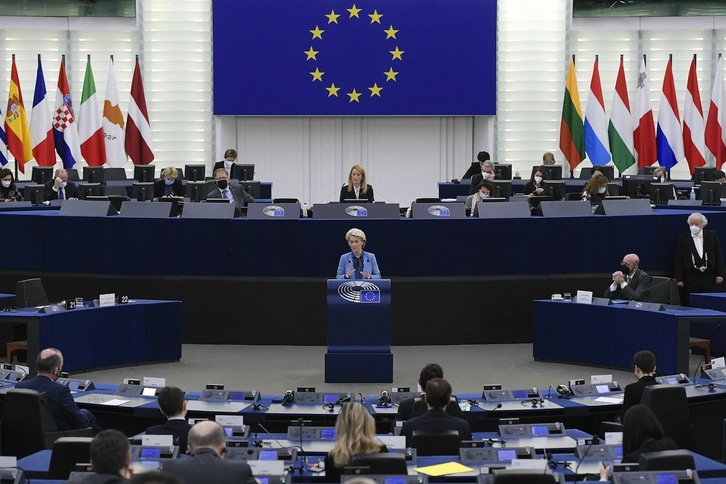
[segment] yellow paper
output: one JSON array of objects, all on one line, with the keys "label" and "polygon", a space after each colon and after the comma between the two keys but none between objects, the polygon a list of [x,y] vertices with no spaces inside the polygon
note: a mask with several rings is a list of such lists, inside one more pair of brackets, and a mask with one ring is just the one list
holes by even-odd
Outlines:
[{"label": "yellow paper", "polygon": [[457,462],[449,462],[440,464],[417,468],[412,469],[416,472],[422,473],[431,476],[442,476],[451,474],[464,473],[473,471],[474,469],[463,465]]}]

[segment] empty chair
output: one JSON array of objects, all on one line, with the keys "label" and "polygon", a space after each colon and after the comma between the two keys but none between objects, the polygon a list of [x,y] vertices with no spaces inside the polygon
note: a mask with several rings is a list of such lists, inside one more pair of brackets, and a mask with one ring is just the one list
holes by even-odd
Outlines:
[{"label": "empty chair", "polygon": [[93,167],[87,166],[83,168],[83,180],[87,182],[94,183],[105,183],[105,169],[101,167]]},{"label": "empty chair", "polygon": [[379,453],[377,454],[363,454],[353,456],[350,465],[354,467],[367,467],[371,470],[363,473],[367,474],[384,475],[406,475],[408,471],[404,454],[397,454]]},{"label": "empty chair", "polygon": [[639,298],[639,300],[647,302],[653,302],[672,305],[680,305],[680,297],[676,279],[659,276],[651,276],[651,281],[647,289],[642,292]]},{"label": "empty chair", "polygon": [[[31,179],[32,181],[39,184],[43,184],[51,180],[53,176],[53,167],[39,166],[35,166],[32,168]],[[69,178],[70,180],[70,173]]]},{"label": "empty chair", "polygon": [[664,451],[642,453],[639,457],[639,471],[676,470],[696,469],[693,455],[685,450],[668,450]]},{"label": "empty chair", "polygon": [[113,167],[109,168],[105,168],[104,173],[105,181],[123,181],[127,180],[126,172],[124,168]]},{"label": "empty chair", "polygon": [[652,385],[645,388],[640,404],[647,406],[654,413],[661,424],[666,436],[674,440],[680,449],[688,449],[697,452],[691,421],[685,387],[670,385]]},{"label": "empty chair", "polygon": [[24,280],[18,281],[16,285],[16,305],[19,307],[25,307],[47,305],[48,303],[48,299],[41,278],[33,278]]},{"label": "empty chair", "polygon": [[80,181],[80,177],[77,169],[73,168],[67,168],[66,171],[68,175],[68,180],[71,181]]},{"label": "empty chair", "polygon": [[417,455],[422,455],[426,456],[433,455],[458,455],[461,440],[458,431],[454,430],[449,430],[442,432],[434,432],[415,430],[412,433],[411,446],[417,449]]},{"label": "empty chair", "polygon": [[57,440],[53,444],[51,457],[48,474],[48,479],[61,480],[67,480],[71,472],[75,470],[77,463],[90,463],[90,447],[93,437],[62,437]]},{"label": "empty chair", "polygon": [[134,180],[141,182],[150,182],[154,181],[155,165],[134,165]]}]

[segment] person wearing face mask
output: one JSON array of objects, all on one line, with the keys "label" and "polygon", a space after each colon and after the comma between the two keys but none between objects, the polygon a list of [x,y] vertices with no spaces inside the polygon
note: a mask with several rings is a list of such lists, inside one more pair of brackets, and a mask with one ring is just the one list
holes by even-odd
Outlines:
[{"label": "person wearing face mask", "polygon": [[12,172],[9,168],[3,168],[0,172],[0,178],[1,182],[0,191],[0,201],[8,202],[19,201],[23,201],[23,197],[15,184]]},{"label": "person wearing face mask", "polygon": [[635,254],[627,254],[623,259],[620,266],[620,270],[615,271],[612,275],[612,283],[605,292],[605,297],[610,299],[633,300],[638,300],[643,292],[650,286],[651,278],[647,273],[639,268],[639,257]]},{"label": "person wearing face mask", "polygon": [[690,293],[711,292],[720,291],[724,278],[723,258],[721,245],[716,231],[704,230],[709,221],[700,213],[692,213],[688,218],[689,232],[680,235],[676,246],[674,268],[674,276],[678,286],[683,288],[684,304],[688,304]]},{"label": "person wearing face mask", "polygon": [[469,193],[469,195],[476,193],[478,185],[482,181],[493,181],[495,177],[495,173],[494,164],[492,161],[484,161],[482,165],[481,173],[472,176],[471,183],[471,187]]},{"label": "person wearing face mask", "polygon": [[478,201],[490,198],[494,189],[493,183],[483,180],[477,186],[477,191],[468,197],[465,203],[465,210],[468,216],[478,217]]},{"label": "person wearing face mask", "polygon": [[229,174],[225,168],[219,168],[214,171],[214,180],[217,188],[208,194],[206,198],[225,198],[236,205],[236,213],[240,214],[242,210],[248,203],[252,203],[256,200],[245,191],[243,187],[239,185],[235,186],[231,185]]},{"label": "person wearing face mask", "polygon": [[607,187],[610,180],[601,173],[597,171],[590,179],[585,186],[582,196],[582,200],[589,200],[593,207],[599,206],[604,198],[608,196]]},{"label": "person wearing face mask", "polygon": [[154,186],[154,198],[165,197],[182,197],[185,195],[181,180],[178,175],[178,170],[173,167],[167,167],[163,169],[161,179],[155,181]]},{"label": "person wearing face mask", "polygon": [[62,372],[63,356],[59,349],[53,348],[47,348],[40,351],[36,360],[37,368],[37,374],[34,378],[16,383],[15,388],[35,390],[46,394],[53,417],[60,431],[90,427],[96,432],[102,430],[95,417],[89,410],[79,408],[73,398],[69,387],[56,382]]},{"label": "person wearing face mask", "polygon": [[63,200],[76,200],[78,197],[78,188],[72,181],[68,181],[68,172],[64,169],[57,169],[53,179],[45,183],[45,201],[56,200],[58,199]]},{"label": "person wearing face mask", "polygon": [[225,168],[232,179],[238,178],[236,170],[237,170],[238,166],[236,163],[237,157],[238,156],[236,150],[232,149],[227,149],[224,154],[224,160],[215,163],[213,168],[213,172],[220,168]]},{"label": "person wearing face mask", "polygon": [[[657,167],[653,172],[653,176],[659,177],[658,178],[658,183],[666,183],[668,180],[667,172],[665,168],[663,167]],[[673,190],[673,199],[677,199],[677,192],[674,185]]]},{"label": "person wearing face mask", "polygon": [[543,168],[539,167],[534,170],[530,179],[525,185],[523,191],[524,195],[531,196],[540,196],[544,195],[544,189],[542,183],[543,180],[547,179],[547,172]]}]

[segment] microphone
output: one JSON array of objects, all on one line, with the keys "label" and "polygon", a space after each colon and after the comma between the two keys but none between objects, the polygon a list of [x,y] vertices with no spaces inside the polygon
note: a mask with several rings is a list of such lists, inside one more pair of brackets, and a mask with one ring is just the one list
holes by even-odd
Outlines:
[{"label": "microphone", "polygon": [[479,407],[479,402],[475,399],[468,399],[467,401],[471,408],[472,407]]},{"label": "microphone", "polygon": [[283,396],[283,398],[281,403],[284,407],[285,406],[292,404],[294,401],[294,394],[293,390],[289,389],[288,389]]},{"label": "microphone", "polygon": [[381,391],[380,396],[377,403],[377,406],[387,406],[391,404],[391,399],[388,391],[385,390]]},{"label": "microphone", "polygon": [[347,396],[342,398],[336,401],[336,404],[342,405],[342,403],[350,402],[352,398],[351,394]]}]

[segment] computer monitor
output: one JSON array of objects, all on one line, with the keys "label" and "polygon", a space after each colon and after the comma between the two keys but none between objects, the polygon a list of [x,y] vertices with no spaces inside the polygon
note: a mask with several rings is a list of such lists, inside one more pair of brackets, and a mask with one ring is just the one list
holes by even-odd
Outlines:
[{"label": "computer monitor", "polygon": [[89,196],[102,196],[102,190],[101,183],[80,183],[78,186],[78,199],[84,200]]},{"label": "computer monitor", "polygon": [[155,173],[155,166],[151,165],[134,165],[134,180],[141,182],[153,182]]},{"label": "computer monitor", "polygon": [[544,189],[544,196],[550,197],[554,200],[561,200],[565,197],[566,191],[566,186],[564,181],[558,180],[543,180],[542,184]]},{"label": "computer monitor", "polygon": [[153,200],[154,196],[154,182],[132,182],[132,194],[131,198],[138,201],[148,201]]},{"label": "computer monitor", "polygon": [[606,177],[610,180],[614,180],[615,178],[613,165],[601,165],[597,166],[582,168],[580,174],[579,179],[587,179],[591,178],[593,170],[596,168]]},{"label": "computer monitor", "polygon": [[38,205],[44,203],[45,191],[45,186],[41,184],[27,184],[24,189],[23,196],[26,201],[30,201],[34,205]]},{"label": "computer monitor", "polygon": [[607,193],[612,196],[616,196],[620,195],[620,186],[618,182],[612,182],[612,181],[608,183],[607,189]]},{"label": "computer monitor", "polygon": [[504,180],[512,180],[512,164],[506,164],[494,163],[494,170],[496,175],[495,179]]},{"label": "computer monitor", "polygon": [[87,166],[83,168],[83,180],[87,182],[94,183],[105,183],[105,172],[103,167],[91,167]]},{"label": "computer monitor", "polygon": [[717,168],[713,167],[696,167],[692,176],[692,180],[695,184],[699,184],[704,181],[714,181],[714,174]]},{"label": "computer monitor", "polygon": [[721,199],[726,197],[726,183],[722,183],[711,181],[702,181],[700,188],[700,197],[703,205],[721,205]]},{"label": "computer monitor", "polygon": [[532,168],[531,176],[530,178],[534,176],[535,171],[540,170],[545,171],[547,175],[545,179],[552,180],[561,180],[563,167],[560,165],[537,165]]},{"label": "computer monitor", "polygon": [[124,181],[128,179],[126,174],[126,170],[124,168],[116,167],[110,167],[104,169],[104,178],[103,182],[108,181]]},{"label": "computer monitor", "polygon": [[241,179],[239,185],[243,187],[246,192],[254,198],[257,199],[261,197],[261,190],[260,181],[242,181]]},{"label": "computer monitor", "polygon": [[35,183],[39,184],[43,184],[51,180],[53,175],[53,167],[39,166],[34,166],[32,169],[31,180]]},{"label": "computer monitor", "polygon": [[212,190],[207,186],[207,182],[203,181],[188,181],[186,184],[186,188],[185,195],[190,198],[191,201],[196,202],[206,199],[206,195]]},{"label": "computer monitor", "polygon": [[492,183],[494,187],[492,191],[491,196],[495,198],[502,198],[507,199],[511,197],[513,193],[512,182],[509,180],[499,180],[495,179]]},{"label": "computer monitor", "polygon": [[659,205],[667,204],[667,201],[675,199],[675,189],[674,184],[669,182],[670,183],[651,183],[650,192],[650,196],[651,200],[654,204]]},{"label": "computer monitor", "polygon": [[651,186],[654,183],[660,183],[660,178],[652,175],[625,175],[622,179],[622,188],[621,195],[625,195],[631,198],[650,198]]},{"label": "computer monitor", "polygon": [[206,166],[202,164],[186,164],[184,170],[185,174],[188,181],[204,181],[206,176]]},{"label": "computer monitor", "polygon": [[641,169],[639,174],[648,175],[653,175],[654,171],[659,168],[661,167],[659,166],[649,166]]},{"label": "computer monitor", "polygon": [[246,181],[254,179],[255,165],[253,164],[235,164],[235,177],[241,181]]}]

